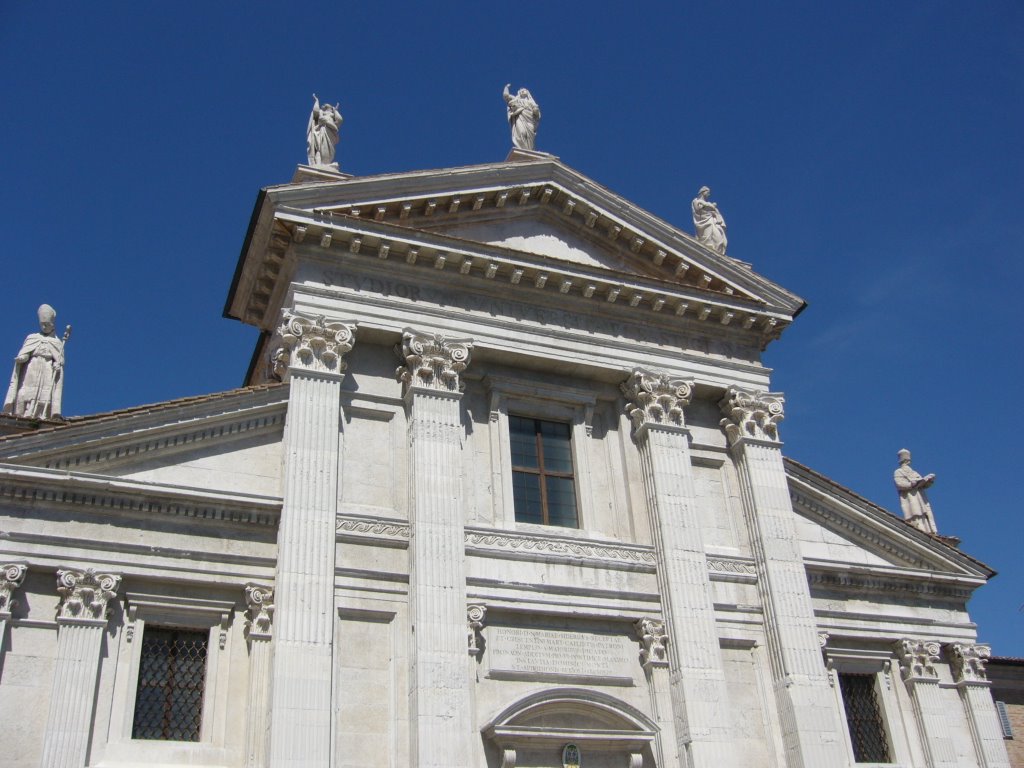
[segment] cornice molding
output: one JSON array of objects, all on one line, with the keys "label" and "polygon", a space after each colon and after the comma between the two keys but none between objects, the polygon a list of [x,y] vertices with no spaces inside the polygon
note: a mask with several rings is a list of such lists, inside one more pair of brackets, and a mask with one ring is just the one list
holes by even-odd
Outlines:
[{"label": "cornice molding", "polygon": [[89,474],[21,466],[0,464],[0,498],[15,504],[43,504],[90,509],[99,512],[146,517],[166,515],[198,521],[225,522],[273,527],[278,523],[281,506],[279,498],[185,488]]},{"label": "cornice molding", "polygon": [[[976,585],[966,585],[961,582],[930,579],[919,574],[897,574],[888,569],[865,573],[863,567],[842,563],[829,564],[820,561],[805,563],[810,586],[852,594],[872,594],[911,595],[920,597],[939,598],[965,603],[972,595]],[[858,568],[857,573],[850,568]]]},{"label": "cornice molding", "polygon": [[598,542],[593,540],[530,534],[503,530],[466,528],[466,550],[468,554],[485,555],[495,553],[510,557],[544,561],[565,561],[590,563],[606,567],[616,567],[638,568],[653,572],[656,561],[653,547]]},{"label": "cornice molding", "polygon": [[410,524],[406,521],[391,519],[369,518],[345,515],[338,515],[336,525],[337,540],[350,541],[385,546],[406,548],[411,534]]}]

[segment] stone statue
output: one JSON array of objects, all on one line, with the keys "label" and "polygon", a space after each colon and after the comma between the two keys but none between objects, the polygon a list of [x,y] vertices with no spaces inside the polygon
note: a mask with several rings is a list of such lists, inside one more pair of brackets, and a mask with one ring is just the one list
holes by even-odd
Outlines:
[{"label": "stone statue", "polygon": [[711,191],[709,187],[703,185],[692,202],[692,214],[697,238],[699,242],[712,250],[724,255],[727,247],[726,224],[716,204],[708,200]]},{"label": "stone statue", "polygon": [[528,150],[534,150],[538,126],[541,118],[541,110],[529,91],[525,88],[520,88],[516,95],[512,96],[510,92],[510,84],[506,84],[502,93],[507,106],[508,119],[511,129],[513,147]]},{"label": "stone statue", "polygon": [[339,129],[343,121],[337,104],[333,106],[329,104],[321,105],[316,94],[313,94],[314,104],[310,114],[307,130],[307,156],[309,165],[322,166],[337,168],[335,160],[335,152],[339,137]]},{"label": "stone statue", "polygon": [[900,503],[905,520],[923,532],[937,535],[937,529],[931,507],[924,490],[931,486],[936,478],[934,474],[922,476],[910,466],[911,454],[908,449],[901,449],[898,453],[899,466],[894,472],[894,481],[900,497]]},{"label": "stone statue", "polygon": [[39,419],[61,417],[64,358],[64,346],[70,335],[71,326],[67,326],[62,340],[55,336],[55,309],[44,303],[38,310],[40,332],[28,334],[15,360],[9,388],[4,402],[3,411],[16,416]]}]

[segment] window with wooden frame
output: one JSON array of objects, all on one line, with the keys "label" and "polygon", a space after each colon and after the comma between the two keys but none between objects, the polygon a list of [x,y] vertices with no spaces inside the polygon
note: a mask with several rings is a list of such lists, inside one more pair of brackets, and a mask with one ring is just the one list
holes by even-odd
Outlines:
[{"label": "window with wooden frame", "polygon": [[515,518],[517,522],[577,528],[579,524],[571,441],[572,430],[570,424],[513,415],[509,414],[509,426]]}]

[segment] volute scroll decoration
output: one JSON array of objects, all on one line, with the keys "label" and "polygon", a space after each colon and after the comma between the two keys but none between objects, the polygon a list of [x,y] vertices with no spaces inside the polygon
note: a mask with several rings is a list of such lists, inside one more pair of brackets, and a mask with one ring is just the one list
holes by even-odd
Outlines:
[{"label": "volute scroll decoration", "polygon": [[18,601],[13,598],[13,593],[22,583],[27,572],[27,565],[20,563],[11,563],[0,566],[0,619],[9,618],[12,612],[17,606]]},{"label": "volute scroll decoration", "polygon": [[720,425],[725,431],[731,445],[744,438],[775,442],[779,441],[777,424],[784,419],[784,396],[780,393],[773,393],[730,387],[720,402],[720,407],[725,417],[720,421]]},{"label": "volute scroll decoration", "polygon": [[315,372],[343,373],[347,367],[342,357],[354,347],[356,326],[354,322],[328,321],[324,315],[308,316],[286,310],[282,314],[282,322],[276,331],[280,344],[273,348],[270,354],[270,376],[282,380],[290,370],[298,369]]},{"label": "volute scroll decoration", "polygon": [[647,425],[671,425],[679,427],[685,426],[684,409],[692,399],[694,381],[673,377],[669,373],[648,371],[637,367],[632,373],[627,381],[621,385],[621,389],[627,400],[627,412],[637,430]]},{"label": "volute scroll decoration", "polygon": [[396,347],[396,352],[406,365],[398,368],[395,376],[408,387],[420,387],[445,392],[460,392],[459,374],[468,367],[471,357],[472,339],[451,339],[438,334],[407,329],[403,334],[401,345]]},{"label": "volute scroll decoration", "polygon": [[58,622],[105,622],[107,617],[109,601],[115,597],[121,582],[121,576],[107,573],[98,573],[92,569],[80,570],[63,569],[57,571],[57,591],[62,597],[58,612]]},{"label": "volute scroll decoration", "polygon": [[245,595],[247,607],[246,626],[247,636],[254,640],[270,640],[274,608],[274,591],[271,587],[249,583],[245,588]]}]

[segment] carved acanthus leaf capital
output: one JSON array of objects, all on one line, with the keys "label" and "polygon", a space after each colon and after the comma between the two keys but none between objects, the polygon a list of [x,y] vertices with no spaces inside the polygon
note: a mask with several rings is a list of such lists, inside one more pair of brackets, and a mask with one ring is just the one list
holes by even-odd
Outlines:
[{"label": "carved acanthus leaf capital", "polygon": [[308,316],[286,310],[282,314],[282,321],[277,330],[277,337],[280,343],[272,346],[270,354],[269,373],[272,378],[284,379],[289,371],[300,370],[315,372],[342,374],[346,368],[343,356],[354,347],[356,326],[354,322],[329,321],[323,316]]},{"label": "carved acanthus leaf capital", "polygon": [[0,619],[10,618],[11,613],[18,603],[13,598],[13,593],[22,583],[27,572],[27,565],[20,563],[10,563],[0,566]]},{"label": "carved acanthus leaf capital", "polygon": [[720,407],[725,417],[720,422],[728,437],[731,445],[742,439],[747,438],[775,442],[779,441],[777,424],[784,419],[784,398],[782,394],[740,389],[736,387],[730,387],[720,402]]},{"label": "carved acanthus leaf capital", "polygon": [[121,582],[121,575],[105,573],[98,573],[92,569],[80,570],[63,569],[57,571],[57,591],[62,597],[58,611],[58,620],[69,623],[80,622],[86,623],[105,622],[107,617],[109,601],[115,597]]},{"label": "carved acanthus leaf capital", "polygon": [[642,644],[640,655],[642,666],[646,669],[653,666],[667,666],[668,662],[667,651],[668,637],[663,620],[645,617],[636,622],[634,626]]},{"label": "carved acanthus leaf capital", "polygon": [[986,665],[991,656],[991,648],[987,645],[954,643],[949,646],[951,663],[953,670],[955,682],[983,682],[987,681]]},{"label": "carved acanthus leaf capital", "polygon": [[673,377],[666,373],[649,371],[637,368],[620,388],[627,399],[627,411],[637,429],[647,425],[671,425],[680,427],[684,426],[684,407],[690,403],[693,391],[693,381]]},{"label": "carved acanthus leaf capital", "polygon": [[903,679],[908,681],[921,680],[937,680],[938,674],[935,665],[940,661],[940,644],[936,642],[911,639],[903,639],[896,642],[895,647],[898,658]]},{"label": "carved acanthus leaf capital", "polygon": [[417,387],[446,392],[460,392],[459,374],[468,366],[471,357],[472,343],[471,339],[450,339],[440,335],[406,329],[403,336],[401,345],[396,347],[396,352],[406,364],[397,370],[396,375],[408,388]]},{"label": "carved acanthus leaf capital", "polygon": [[247,605],[246,624],[246,631],[249,638],[255,640],[269,640],[271,636],[274,608],[274,591],[271,587],[249,583],[245,588],[245,596]]},{"label": "carved acanthus leaf capital", "polygon": [[486,615],[486,606],[477,604],[467,606],[468,651],[471,656],[478,656],[482,651],[482,637],[480,634],[483,628]]}]

